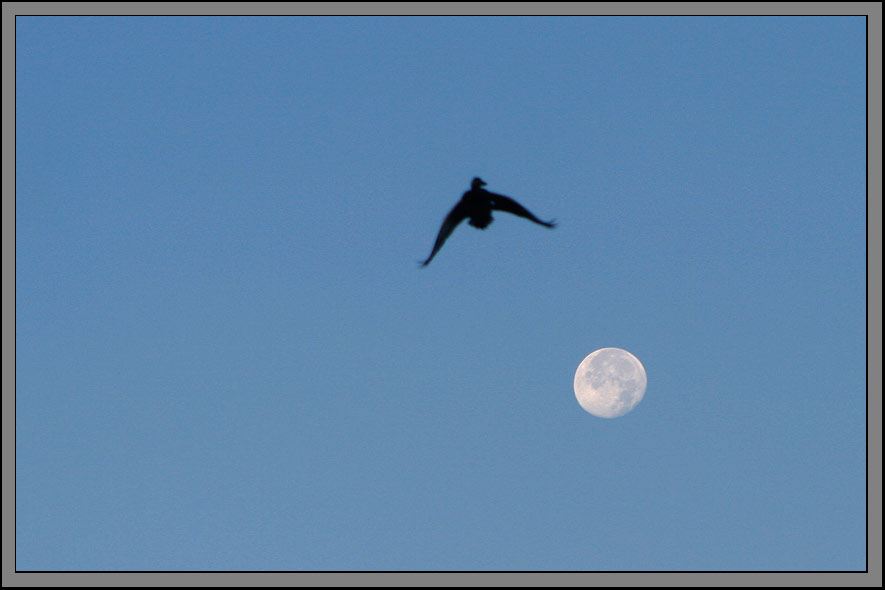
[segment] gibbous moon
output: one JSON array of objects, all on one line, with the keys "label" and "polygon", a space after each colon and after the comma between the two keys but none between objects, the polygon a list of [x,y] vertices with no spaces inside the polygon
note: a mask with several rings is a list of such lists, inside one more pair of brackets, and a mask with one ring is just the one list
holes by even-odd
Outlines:
[{"label": "gibbous moon", "polygon": [[636,357],[623,349],[615,348],[604,348],[592,352],[580,363],[574,378],[574,391],[580,406],[589,413],[602,418],[616,418],[633,410],[643,398],[647,384],[647,377],[644,367]]}]

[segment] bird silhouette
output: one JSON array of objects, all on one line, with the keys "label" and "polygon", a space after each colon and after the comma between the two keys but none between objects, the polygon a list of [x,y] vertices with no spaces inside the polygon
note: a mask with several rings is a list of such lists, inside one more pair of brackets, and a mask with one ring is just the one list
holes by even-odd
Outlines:
[{"label": "bird silhouette", "polygon": [[491,212],[495,210],[505,211],[530,220],[545,227],[552,228],[556,226],[555,220],[547,222],[539,219],[529,211],[510,197],[490,192],[483,188],[487,183],[475,176],[471,183],[471,189],[463,194],[461,199],[448,214],[442,224],[430,255],[420,266],[428,265],[457,226],[465,219],[469,219],[469,225],[481,229],[485,229],[492,223],[493,219]]}]

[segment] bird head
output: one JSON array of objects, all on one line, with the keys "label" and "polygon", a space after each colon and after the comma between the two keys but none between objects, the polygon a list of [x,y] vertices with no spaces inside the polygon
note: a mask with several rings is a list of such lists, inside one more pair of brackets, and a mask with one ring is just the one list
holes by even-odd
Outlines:
[{"label": "bird head", "polygon": [[482,180],[482,179],[478,177],[474,177],[471,183],[471,189],[475,189],[474,190],[486,185],[487,183]]}]

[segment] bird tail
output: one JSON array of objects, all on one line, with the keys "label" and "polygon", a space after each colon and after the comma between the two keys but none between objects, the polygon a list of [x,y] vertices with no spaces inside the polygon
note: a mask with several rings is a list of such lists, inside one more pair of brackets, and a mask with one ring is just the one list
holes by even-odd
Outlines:
[{"label": "bird tail", "polygon": [[485,229],[493,222],[493,218],[490,214],[486,216],[480,216],[476,215],[471,217],[468,223],[472,226],[481,229]]}]

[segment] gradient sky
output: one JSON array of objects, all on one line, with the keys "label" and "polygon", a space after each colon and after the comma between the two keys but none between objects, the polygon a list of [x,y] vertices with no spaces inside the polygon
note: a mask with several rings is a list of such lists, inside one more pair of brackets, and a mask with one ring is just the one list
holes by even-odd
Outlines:
[{"label": "gradient sky", "polygon": [[[865,205],[865,21],[862,17],[742,18],[16,18],[16,567],[24,570],[864,570],[865,566]],[[580,409],[572,389],[573,373],[587,353],[609,346],[627,349],[645,364],[649,385],[642,404],[621,419],[601,420]],[[485,232],[461,225],[429,266],[421,269],[442,220],[475,175],[559,226],[553,232],[502,212]]]}]

